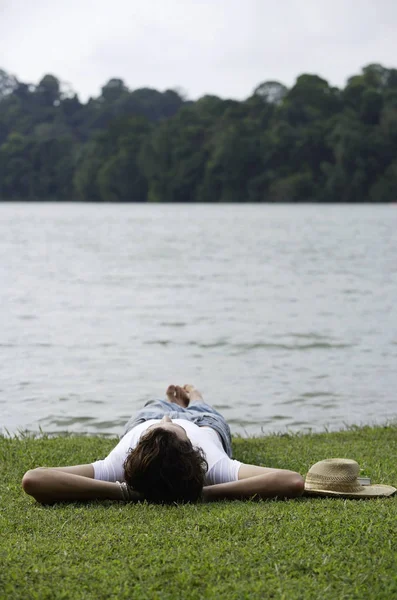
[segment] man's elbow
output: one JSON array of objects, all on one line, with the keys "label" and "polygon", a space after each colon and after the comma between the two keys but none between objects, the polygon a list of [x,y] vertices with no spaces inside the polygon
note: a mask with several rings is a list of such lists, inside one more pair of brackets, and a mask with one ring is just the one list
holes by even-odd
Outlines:
[{"label": "man's elbow", "polygon": [[304,489],[304,478],[300,474],[296,473],[292,473],[289,477],[287,486],[288,490],[287,491],[288,497],[293,498],[299,497],[303,495]]},{"label": "man's elbow", "polygon": [[29,495],[33,496],[36,500],[40,501],[40,492],[42,489],[42,476],[43,470],[39,468],[27,471],[23,477],[22,482],[22,487],[25,492]]}]

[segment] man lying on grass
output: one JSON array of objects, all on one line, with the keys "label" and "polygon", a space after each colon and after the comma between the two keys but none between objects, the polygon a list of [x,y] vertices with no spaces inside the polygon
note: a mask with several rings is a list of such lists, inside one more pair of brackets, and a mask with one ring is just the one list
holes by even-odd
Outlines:
[{"label": "man lying on grass", "polygon": [[149,401],[141,411],[127,423],[124,435],[118,444],[105,459],[89,464],[65,467],[37,468],[29,471],[23,476],[22,484],[24,491],[34,497],[38,502],[46,504],[63,501],[86,501],[100,499],[137,501],[142,500],[157,503],[193,502],[198,500],[213,501],[224,499],[269,498],[293,498],[302,495],[304,488],[304,480],[297,472],[245,464],[232,459],[230,429],[222,415],[204,401],[199,391],[190,384],[183,387],[170,385],[167,391],[167,400]]}]

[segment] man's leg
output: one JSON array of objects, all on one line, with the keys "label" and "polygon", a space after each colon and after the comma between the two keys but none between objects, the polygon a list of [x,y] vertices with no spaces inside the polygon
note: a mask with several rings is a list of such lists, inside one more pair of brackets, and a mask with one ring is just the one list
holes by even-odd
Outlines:
[{"label": "man's leg", "polygon": [[190,384],[185,384],[183,388],[188,396],[190,401],[188,408],[188,410],[193,417],[194,415],[194,422],[200,427],[209,427],[217,433],[222,443],[224,449],[228,456],[232,457],[231,434],[230,429],[224,417],[216,409],[205,402],[200,391],[196,389],[194,385]]},{"label": "man's leg", "polygon": [[146,405],[129,419],[125,427],[123,435],[124,435],[134,427],[148,420],[155,419],[161,420],[165,415],[167,415],[174,419],[179,418],[183,418],[183,414],[186,414],[186,409],[189,404],[189,397],[183,388],[172,385],[168,387],[166,394],[167,396],[167,400],[150,400],[144,404]]}]

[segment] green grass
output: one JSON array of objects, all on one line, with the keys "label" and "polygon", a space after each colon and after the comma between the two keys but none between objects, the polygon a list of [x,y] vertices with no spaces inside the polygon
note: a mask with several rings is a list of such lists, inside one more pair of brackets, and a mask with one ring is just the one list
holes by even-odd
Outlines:
[{"label": "green grass", "polygon": [[[0,438],[0,598],[46,599],[157,598],[161,599],[238,598],[380,599],[397,599],[397,497],[368,500],[305,498],[293,501],[227,502],[186,506],[129,505],[109,502],[42,507],[21,491],[20,481],[25,470],[41,465],[57,465],[87,462],[103,457],[113,446],[115,440],[97,437],[17,438]],[[245,462],[294,469],[304,474],[315,461],[331,457],[348,457],[357,460],[365,473],[376,483],[397,484],[397,425],[377,428],[364,427],[336,433],[268,436],[261,438],[234,440],[235,457]]]}]

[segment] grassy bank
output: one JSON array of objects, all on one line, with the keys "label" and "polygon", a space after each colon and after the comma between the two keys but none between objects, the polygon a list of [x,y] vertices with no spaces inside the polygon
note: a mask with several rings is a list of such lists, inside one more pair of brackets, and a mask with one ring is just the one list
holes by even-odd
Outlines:
[{"label": "grassy bank", "polygon": [[[42,465],[47,466],[88,462],[104,456],[114,444],[114,440],[92,437],[75,437],[44,439],[13,439],[0,437],[0,598],[48,599],[147,598],[187,599],[212,598],[306,598],[321,599],[365,598],[388,599],[397,598],[397,497],[371,500],[354,500],[307,498],[287,502],[267,501],[234,502],[203,505],[163,507],[105,502],[41,507],[21,491],[20,480],[27,469]],[[397,426],[353,429],[344,432],[307,435],[268,436],[256,439],[234,439],[235,457],[244,462],[294,469],[304,474],[315,461],[331,457],[349,457],[358,461],[364,473],[377,483],[397,484]]]}]

